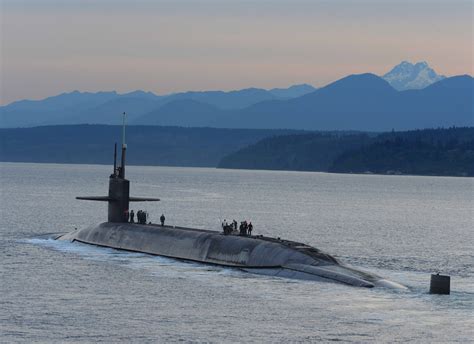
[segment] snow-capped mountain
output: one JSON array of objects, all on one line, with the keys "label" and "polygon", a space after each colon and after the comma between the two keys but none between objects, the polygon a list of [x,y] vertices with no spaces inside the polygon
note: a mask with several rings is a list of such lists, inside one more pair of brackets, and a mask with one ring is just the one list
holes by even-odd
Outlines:
[{"label": "snow-capped mountain", "polygon": [[390,83],[391,86],[400,91],[410,89],[422,89],[446,77],[442,75],[438,75],[425,61],[414,64],[406,61],[403,61],[389,72],[383,75],[383,79]]}]

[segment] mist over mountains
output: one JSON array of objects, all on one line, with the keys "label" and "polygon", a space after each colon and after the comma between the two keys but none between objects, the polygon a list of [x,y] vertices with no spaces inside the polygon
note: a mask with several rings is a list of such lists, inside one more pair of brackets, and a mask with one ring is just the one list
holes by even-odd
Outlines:
[{"label": "mist over mountains", "polygon": [[437,74],[424,61],[414,64],[404,61],[382,77],[370,73],[348,76],[318,89],[306,84],[271,90],[251,88],[228,92],[216,91],[186,92],[160,96],[150,92],[138,91],[122,94],[113,91],[93,93],[75,91],[37,101],[23,100],[0,107],[0,127],[28,127],[42,125],[75,124],[120,124],[122,112],[127,112],[129,124],[199,127],[267,129],[348,130],[366,130],[377,131],[474,125],[474,106],[473,77],[466,75],[447,78]]}]

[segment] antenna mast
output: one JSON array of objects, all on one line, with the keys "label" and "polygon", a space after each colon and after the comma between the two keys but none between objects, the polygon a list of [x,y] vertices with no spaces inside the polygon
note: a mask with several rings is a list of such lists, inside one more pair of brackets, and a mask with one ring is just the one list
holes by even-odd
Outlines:
[{"label": "antenna mast", "polygon": [[114,164],[113,175],[116,176],[117,172],[117,143],[115,143],[114,150]]},{"label": "antenna mast", "polygon": [[127,113],[123,112],[123,117],[122,136],[122,146],[121,163],[121,167],[119,177],[121,178],[125,178],[125,163],[126,149],[127,147],[125,139],[125,134],[126,118],[126,114]]},{"label": "antenna mast", "polygon": [[122,148],[125,147],[126,149],[125,134],[125,130],[126,118],[126,114],[127,113],[123,112],[123,118],[122,135]]}]

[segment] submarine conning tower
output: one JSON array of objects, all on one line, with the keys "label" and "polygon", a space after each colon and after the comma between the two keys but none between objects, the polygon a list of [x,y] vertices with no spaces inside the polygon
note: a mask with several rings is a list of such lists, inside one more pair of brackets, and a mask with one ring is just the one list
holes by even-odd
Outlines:
[{"label": "submarine conning tower", "polygon": [[121,161],[121,166],[117,168],[116,165],[116,145],[115,143],[114,160],[114,173],[111,174],[109,178],[108,207],[108,222],[128,222],[128,215],[130,196],[130,184],[129,180],[125,179],[125,161],[126,145],[122,144]]},{"label": "submarine conning tower", "polygon": [[159,198],[130,197],[130,184],[129,180],[125,179],[125,163],[127,146],[125,142],[125,121],[126,115],[124,111],[123,116],[122,133],[121,164],[117,168],[117,145],[115,142],[114,155],[114,163],[113,172],[109,178],[109,189],[108,196],[93,196],[77,197],[75,198],[81,200],[104,201],[108,202],[108,222],[128,222],[129,202],[155,201],[159,201]]}]

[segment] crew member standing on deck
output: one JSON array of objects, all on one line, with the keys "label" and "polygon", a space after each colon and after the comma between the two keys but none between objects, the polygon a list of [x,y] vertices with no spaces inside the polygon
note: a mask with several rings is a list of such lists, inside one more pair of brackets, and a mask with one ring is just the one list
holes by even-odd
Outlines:
[{"label": "crew member standing on deck", "polygon": [[133,210],[131,210],[130,213],[130,223],[134,223],[134,217],[135,215]]},{"label": "crew member standing on deck", "polygon": [[165,221],[165,217],[163,213],[160,218],[161,226],[164,226]]}]

